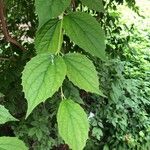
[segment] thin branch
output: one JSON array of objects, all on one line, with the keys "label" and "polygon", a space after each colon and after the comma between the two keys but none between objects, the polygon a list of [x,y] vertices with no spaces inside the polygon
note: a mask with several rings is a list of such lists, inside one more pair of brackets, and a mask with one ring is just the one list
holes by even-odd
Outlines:
[{"label": "thin branch", "polygon": [[19,48],[24,51],[26,50],[23,46],[10,36],[8,31],[7,24],[4,12],[4,4],[3,0],[0,0],[0,17],[2,29],[4,36],[7,41],[8,42],[9,42],[15,45]]},{"label": "thin branch", "polygon": [[71,2],[73,10],[74,12],[76,9],[76,4],[74,0],[71,1]]},{"label": "thin branch", "polygon": [[0,61],[9,61],[11,59],[7,58],[0,57]]}]

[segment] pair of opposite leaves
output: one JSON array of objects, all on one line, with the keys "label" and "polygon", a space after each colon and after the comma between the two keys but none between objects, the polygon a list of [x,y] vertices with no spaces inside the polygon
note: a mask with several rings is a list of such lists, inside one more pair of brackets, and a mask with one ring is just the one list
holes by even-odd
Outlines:
[{"label": "pair of opposite leaves", "polygon": [[[43,0],[45,1],[41,0],[35,0],[35,6],[37,15],[38,13],[39,21],[39,27],[40,27],[44,24],[49,20],[53,18],[56,18],[57,17],[64,12],[71,3],[71,0]],[[102,0],[79,0],[83,3],[81,4],[88,6],[88,8],[101,12],[104,12],[104,9]]]},{"label": "pair of opposite leaves", "polygon": [[63,56],[63,57],[59,56],[55,56],[48,53],[43,53],[45,54],[40,54],[35,57],[30,61],[27,64],[23,72],[22,80],[23,90],[28,103],[28,107],[27,116],[31,113],[34,108],[40,103],[45,101],[45,100],[53,95],[59,89],[62,84],[64,80],[66,75],[72,83],[80,88],[86,90],[84,91],[95,93],[101,95],[102,95],[101,91],[99,89],[99,83],[97,73],[93,64],[87,57],[81,54],[77,53],[70,53]]},{"label": "pair of opposite leaves", "polygon": [[[71,81],[78,87],[87,91],[96,93],[102,95],[101,91],[99,89],[99,84],[98,80],[97,73],[93,64],[87,57],[78,53],[70,53],[63,56],[57,56],[51,55],[48,53],[40,54],[35,57],[30,61],[27,64],[23,72],[22,80],[23,88],[26,97],[28,102],[28,106],[27,117],[37,105],[53,95],[59,88],[61,86],[66,75],[69,79]],[[57,118],[59,133],[66,143],[74,150],[82,150],[84,147],[88,138],[89,125],[86,113],[84,111],[80,105],[69,99],[66,99],[61,101],[57,114]]]},{"label": "pair of opposite leaves", "polygon": [[69,14],[62,19],[52,19],[50,20],[42,26],[38,32],[37,31],[35,42],[35,47],[38,53],[50,52],[51,54],[55,54],[59,53],[60,50],[63,42],[63,30],[67,34],[72,41],[80,47],[92,55],[96,56],[103,60],[106,60],[105,55],[105,42],[104,33],[99,23],[90,15],[86,13],[80,12],[75,12]]},{"label": "pair of opposite leaves", "polygon": [[[58,124],[61,136],[63,137],[66,143],[70,145],[72,149],[81,149],[85,146],[85,142],[88,136],[87,132],[89,128],[88,121],[87,123],[86,115],[79,105],[75,104],[73,101],[69,100],[64,100],[66,101],[61,102],[58,112],[57,116]],[[95,76],[97,80],[93,81],[96,85],[93,89],[87,84],[85,84],[88,80],[90,85],[93,82],[84,76],[88,74],[87,73],[91,74],[92,71],[93,73],[93,64],[92,64],[86,60],[85,56],[81,56],[80,54],[74,54],[74,60],[76,56],[77,58],[81,57],[80,61],[75,62],[71,65],[71,56],[67,61],[67,55],[65,60],[66,60],[68,71],[67,75],[74,84],[88,91],[99,93],[98,89],[97,78],[95,72],[91,79]],[[19,149],[18,150],[22,149],[27,150],[27,148],[22,141],[21,142],[18,138],[12,137],[0,137],[0,149],[15,150]],[[48,31],[46,31],[49,35],[52,35],[48,33],[49,32],[53,31],[54,28],[50,28],[50,23],[53,27],[53,25],[57,27],[55,30],[56,32],[60,29],[61,32],[62,28],[62,21],[61,23],[57,20],[50,21],[45,26],[48,26]],[[0,122],[4,123],[8,121],[16,121],[16,119],[11,116],[6,109],[5,110],[3,106],[0,108],[4,115],[1,119]],[[95,3],[100,1],[98,0],[94,0],[94,4],[92,0],[80,0],[86,5],[92,8],[93,9],[98,9],[101,7]],[[68,132],[75,134],[74,135],[78,135],[78,137],[75,137],[70,134],[66,134],[65,128],[68,127],[68,122],[70,122],[70,126],[69,129],[72,129]],[[46,75],[47,70],[49,73],[48,66],[46,71],[46,68],[45,70],[42,74],[42,80],[47,83]],[[47,64],[50,60],[51,61],[50,65],[55,63],[54,60],[53,56],[48,55],[50,54],[45,54],[45,58],[51,57],[53,59],[47,60]],[[47,46],[47,51],[48,49],[53,50],[59,50],[61,46],[61,42],[57,49],[56,47],[55,49],[56,42],[53,49],[51,45]],[[29,63],[28,65],[25,69],[26,71],[34,66],[34,64],[37,60],[34,63],[33,59],[30,65]],[[37,99],[33,99],[35,100],[33,105],[31,106],[37,105],[41,102],[38,99],[40,98],[40,94]],[[35,83],[31,89],[31,92],[33,92],[33,89],[42,91],[44,89],[37,88]],[[34,75],[27,78],[34,83],[32,80],[37,81]],[[24,94],[29,96],[29,102],[33,98],[28,95],[30,92],[26,94],[26,89]],[[78,130],[76,126],[76,129],[72,128],[74,124],[78,123]],[[79,74],[81,68],[79,67],[84,67],[81,69],[88,69],[84,72],[81,71],[81,74]],[[84,44],[79,42],[79,44],[82,48],[85,48]],[[85,60],[85,67],[83,64],[79,64],[79,62]],[[72,39],[78,43],[77,39],[73,35]],[[78,77],[79,77],[81,81],[82,79],[84,84],[78,82]],[[89,68],[87,68],[90,63],[92,67],[91,71],[91,73]],[[81,29],[84,33],[84,26],[82,23],[81,28]],[[30,86],[23,83],[23,86],[27,87],[27,90]],[[58,3],[61,0],[55,0],[55,4],[59,4]],[[59,37],[59,41],[63,39],[60,39],[62,35],[58,33]],[[81,131],[82,129],[82,135],[81,132],[75,133],[73,132],[77,131]],[[77,78],[74,76],[76,73],[79,75]],[[70,32],[74,32],[75,30],[73,31],[68,31],[68,35],[69,33]],[[58,38],[53,35],[50,37]],[[75,66],[78,68],[74,68],[72,71],[72,67],[76,67]],[[51,92],[55,92],[55,88]],[[65,1],[69,3],[70,0]],[[70,26],[66,26],[66,31],[68,27]],[[62,60],[59,58],[57,58],[57,60]],[[73,22],[73,28],[75,24]],[[42,34],[44,32],[40,30]],[[50,41],[50,38],[46,40]],[[66,7],[65,5],[61,7]],[[71,35],[73,33],[70,33],[70,37]],[[70,117],[70,113],[71,115],[73,117]],[[79,20],[76,21],[79,23]],[[30,113],[29,111],[29,114],[27,113],[28,116]],[[39,1],[41,0],[37,0],[37,2]],[[81,14],[84,18],[83,14]],[[34,70],[35,72],[36,74],[36,70]],[[24,82],[24,78],[23,76],[23,80]],[[56,10],[60,11],[59,9]],[[57,35],[57,33],[54,34]],[[45,38],[44,41],[46,41]],[[93,4],[95,5],[90,5]],[[57,11],[56,14],[58,13]],[[45,28],[44,26],[42,27]],[[74,111],[72,110],[75,109]],[[73,118],[75,117],[76,119]],[[75,140],[73,139],[76,138]]]},{"label": "pair of opposite leaves", "polygon": [[42,26],[36,35],[35,43],[35,47],[37,51],[38,55],[29,62],[26,66],[23,72],[22,83],[23,87],[28,103],[28,108],[27,117],[37,105],[53,95],[59,88],[62,84],[65,78],[66,74],[71,82],[72,81],[76,86],[86,91],[95,93],[99,94],[98,85],[98,80],[97,73],[93,64],[93,63],[84,56],[80,54],[75,53],[66,55],[64,57],[56,56],[54,55],[60,52],[61,47],[63,40],[63,28],[66,33],[70,38],[73,41],[83,49],[93,55],[105,60],[105,49],[104,34],[99,24],[93,17],[88,14],[81,12],[75,12],[66,16],[60,20],[56,19],[52,19]]},{"label": "pair of opposite leaves", "polygon": [[[23,83],[23,87],[28,103],[28,107],[27,116],[31,113],[34,108],[40,103],[45,101],[47,98],[52,96],[59,88],[62,84],[65,78],[66,74],[71,82],[72,81],[78,87],[87,91],[96,93],[102,95],[102,94],[99,90],[99,84],[96,70],[92,62],[84,56],[76,53],[68,54],[63,57],[51,55],[59,53],[63,40],[63,30],[64,28],[69,38],[82,48],[93,55],[97,56],[104,60],[105,60],[105,52],[104,35],[102,30],[96,20],[89,15],[81,12],[75,12],[77,13],[72,13],[66,16],[61,20],[54,19],[49,21],[41,27],[37,34],[35,43],[37,51],[39,55],[32,59],[26,66],[22,76]],[[59,132],[67,144],[74,150],[78,149],[82,149],[85,145],[88,135],[88,131],[89,127],[86,115],[82,108],[77,104],[70,100],[66,100],[61,102],[58,112],[57,117],[58,122]],[[71,128],[76,124],[76,120],[81,126],[77,129]],[[74,140],[74,135],[79,135],[79,137]],[[77,108],[73,111],[68,109],[70,108]],[[66,126],[70,130],[66,132]],[[49,50],[50,54],[46,52]],[[80,134],[82,129],[82,135]],[[69,132],[70,134],[65,135]],[[82,114],[81,116],[78,114]]]}]

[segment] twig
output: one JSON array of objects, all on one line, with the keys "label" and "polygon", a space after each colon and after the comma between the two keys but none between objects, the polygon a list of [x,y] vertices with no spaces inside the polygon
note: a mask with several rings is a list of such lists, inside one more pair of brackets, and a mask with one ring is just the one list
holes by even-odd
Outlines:
[{"label": "twig", "polygon": [[10,36],[7,28],[7,24],[4,12],[4,4],[3,0],[0,0],[0,17],[2,29],[4,36],[7,42],[9,42],[15,45],[19,48],[24,51],[26,50],[23,46]]},{"label": "twig", "polygon": [[7,58],[0,57],[0,61],[9,61],[11,59]]},{"label": "twig", "polygon": [[73,10],[74,12],[76,9],[76,4],[74,0],[71,1],[71,2]]}]

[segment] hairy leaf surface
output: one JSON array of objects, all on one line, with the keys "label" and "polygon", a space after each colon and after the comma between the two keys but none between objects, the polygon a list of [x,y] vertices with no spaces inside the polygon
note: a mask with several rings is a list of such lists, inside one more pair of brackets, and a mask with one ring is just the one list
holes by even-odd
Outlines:
[{"label": "hairy leaf surface", "polygon": [[53,95],[59,88],[62,84],[66,74],[66,66],[63,60],[60,56],[55,56],[48,54],[40,54],[35,57],[28,62],[24,69],[22,79],[23,91],[25,92],[25,96],[27,100],[28,104],[27,116],[31,113],[34,108],[40,103],[45,101],[45,100]]},{"label": "hairy leaf surface", "polygon": [[69,146],[72,150],[82,150],[84,147],[88,138],[89,125],[86,113],[84,111],[80,105],[76,103],[69,99],[65,100],[63,100],[60,104],[58,111],[57,117],[59,133],[60,135]]},{"label": "hairy leaf surface", "polygon": [[94,55],[102,59],[103,60],[105,60],[105,42],[104,33],[100,25],[93,17],[86,13],[80,12],[74,12],[76,13],[72,13],[64,17],[63,27],[64,27],[66,33],[70,38],[73,41],[83,49],[90,53],[92,55]]}]

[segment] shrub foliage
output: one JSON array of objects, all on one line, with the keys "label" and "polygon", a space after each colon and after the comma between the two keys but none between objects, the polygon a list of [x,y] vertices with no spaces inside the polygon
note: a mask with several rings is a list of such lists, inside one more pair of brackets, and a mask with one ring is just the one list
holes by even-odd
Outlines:
[{"label": "shrub foliage", "polygon": [[[127,26],[121,18],[121,14],[119,10],[120,5],[125,5],[137,14],[137,16],[143,20],[139,10],[134,0],[111,0],[107,1],[97,0],[44,0],[33,0],[29,1],[23,0],[0,0],[0,16],[2,32],[0,48],[0,121],[1,127],[0,148],[8,150],[24,150],[28,149],[39,150],[59,149],[88,150],[95,149],[112,150],[125,150],[127,149],[148,150],[150,142],[150,117],[149,113],[150,85],[150,74],[149,70],[150,66],[150,54],[147,49],[149,45],[149,37],[150,30],[146,29],[139,29],[136,25],[132,24]],[[140,33],[148,37],[144,40]],[[141,40],[142,42],[141,46],[138,45]]]}]

